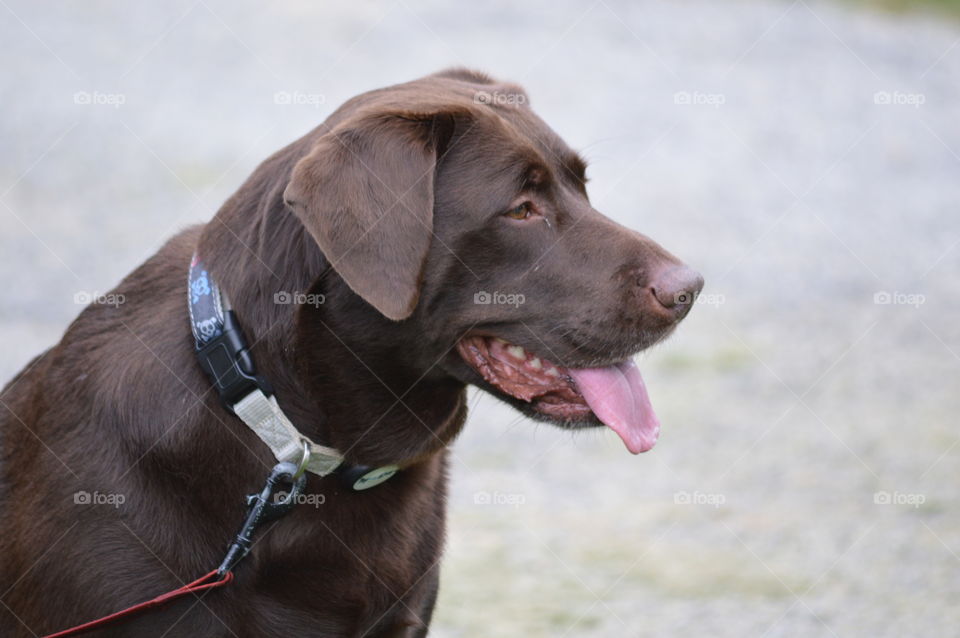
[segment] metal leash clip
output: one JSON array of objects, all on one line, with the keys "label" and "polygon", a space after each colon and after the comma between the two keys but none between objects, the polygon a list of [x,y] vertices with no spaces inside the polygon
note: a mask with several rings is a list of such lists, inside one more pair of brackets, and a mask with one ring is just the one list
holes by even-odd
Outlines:
[{"label": "metal leash clip", "polygon": [[[222,577],[229,573],[249,552],[253,544],[254,534],[261,523],[282,517],[293,508],[306,483],[305,467],[309,457],[309,448],[305,445],[304,455],[299,465],[289,462],[282,462],[274,466],[261,492],[247,496],[248,513],[244,523],[217,570],[218,577]],[[283,486],[289,486],[289,490],[280,500],[275,499]]]}]

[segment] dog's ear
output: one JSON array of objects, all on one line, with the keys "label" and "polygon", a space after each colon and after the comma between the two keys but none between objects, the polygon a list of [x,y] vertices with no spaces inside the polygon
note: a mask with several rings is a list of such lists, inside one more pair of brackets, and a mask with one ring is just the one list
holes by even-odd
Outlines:
[{"label": "dog's ear", "polygon": [[439,149],[447,138],[443,131],[452,130],[453,114],[438,111],[418,112],[377,110],[354,115],[319,137],[311,151],[295,165],[283,197],[318,244],[330,264],[357,294],[391,320],[401,320],[410,316],[417,304],[423,267],[433,233],[434,177]]}]

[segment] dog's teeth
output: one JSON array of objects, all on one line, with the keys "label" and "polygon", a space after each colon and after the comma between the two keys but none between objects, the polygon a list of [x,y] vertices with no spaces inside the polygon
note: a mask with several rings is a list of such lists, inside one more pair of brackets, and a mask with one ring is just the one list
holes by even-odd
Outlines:
[{"label": "dog's teeth", "polygon": [[509,343],[504,340],[500,338],[496,337],[494,337],[494,341],[502,345],[506,345]]},{"label": "dog's teeth", "polygon": [[528,364],[530,367],[536,370],[540,370],[542,368],[542,364],[540,358],[535,357],[529,361]]},{"label": "dog's teeth", "polygon": [[552,366],[546,370],[546,374],[550,376],[557,377],[561,376],[560,375],[558,369]]},{"label": "dog's teeth", "polygon": [[512,345],[507,348],[508,353],[515,358],[522,360],[526,360],[526,352],[524,348],[514,345]]}]

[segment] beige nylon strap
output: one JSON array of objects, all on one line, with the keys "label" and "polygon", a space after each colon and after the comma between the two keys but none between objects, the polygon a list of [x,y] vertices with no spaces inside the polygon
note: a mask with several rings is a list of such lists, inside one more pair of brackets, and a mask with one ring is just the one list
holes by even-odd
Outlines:
[{"label": "beige nylon strap", "polygon": [[279,406],[275,397],[267,397],[261,390],[257,389],[246,396],[232,407],[241,420],[256,433],[261,440],[268,446],[279,461],[287,461],[297,464],[302,460],[304,442],[308,446],[310,454],[305,470],[321,476],[330,475],[343,461],[343,457],[334,449],[317,444],[301,434],[285,415]]}]

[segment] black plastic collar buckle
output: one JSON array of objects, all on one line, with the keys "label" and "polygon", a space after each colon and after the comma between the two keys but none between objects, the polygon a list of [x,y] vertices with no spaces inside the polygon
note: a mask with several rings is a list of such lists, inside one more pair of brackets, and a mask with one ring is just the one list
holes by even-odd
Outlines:
[{"label": "black plastic collar buckle", "polygon": [[197,356],[201,367],[211,379],[225,406],[232,411],[235,404],[252,391],[260,389],[269,397],[273,392],[272,388],[264,378],[258,376],[244,337],[233,311],[228,309],[224,314],[222,333],[197,350]]}]

